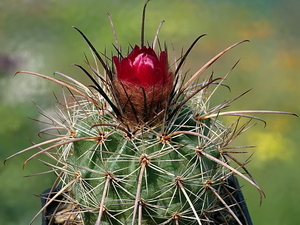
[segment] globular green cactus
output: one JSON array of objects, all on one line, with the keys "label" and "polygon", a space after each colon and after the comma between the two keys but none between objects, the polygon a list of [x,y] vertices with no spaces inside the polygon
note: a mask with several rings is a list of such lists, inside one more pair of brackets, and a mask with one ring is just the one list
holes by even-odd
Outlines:
[{"label": "globular green cactus", "polygon": [[[248,115],[250,113],[284,113],[272,111],[224,111],[235,99],[223,103],[214,107],[209,107],[209,101],[216,89],[224,85],[224,78],[215,78],[211,75],[199,83],[199,76],[220,57],[234,47],[246,41],[238,42],[218,54],[193,75],[189,77],[181,73],[182,66],[192,48],[203,35],[198,37],[186,52],[170,67],[167,51],[158,46],[158,52],[154,51],[157,40],[150,46],[144,46],[143,25],[141,45],[133,47],[130,53],[126,56],[121,52],[120,47],[116,45],[117,55],[110,59],[99,54],[87,38],[79,29],[75,28],[87,42],[93,53],[95,63],[88,63],[88,69],[78,66],[91,80],[93,85],[87,86],[63,74],[57,73],[63,79],[58,79],[31,72],[20,71],[53,81],[65,87],[70,93],[58,107],[56,117],[50,116],[45,112],[41,113],[49,120],[49,127],[40,131],[54,138],[30,147],[10,157],[38,147],[38,152],[32,155],[25,163],[42,154],[49,156],[50,160],[44,163],[51,167],[57,175],[57,180],[48,194],[43,196],[46,200],[42,210],[48,224],[223,224],[246,224],[250,223],[241,207],[241,203],[236,197],[238,186],[232,186],[232,177],[237,175],[257,188],[263,196],[263,192],[245,167],[246,162],[239,162],[233,155],[240,152],[230,144],[234,139],[252,126],[250,122],[258,118]],[[223,125],[218,119],[225,115],[236,116],[236,120],[228,126]],[[99,72],[98,63],[104,67],[104,75]],[[49,207],[56,201],[55,209],[49,213]],[[143,19],[145,15],[146,2],[143,14]]]}]

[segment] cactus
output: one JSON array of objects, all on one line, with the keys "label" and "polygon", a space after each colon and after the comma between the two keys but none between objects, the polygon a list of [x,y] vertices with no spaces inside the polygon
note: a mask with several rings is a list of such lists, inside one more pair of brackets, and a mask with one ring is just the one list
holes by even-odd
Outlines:
[{"label": "cactus", "polygon": [[[49,140],[36,144],[13,155],[7,159],[27,151],[38,148],[40,150],[25,161],[24,165],[30,160],[42,154],[49,156],[49,161],[44,163],[53,169],[58,178],[47,195],[42,195],[46,203],[39,213],[43,212],[48,224],[174,224],[248,224],[235,196],[238,191],[230,182],[233,176],[238,176],[253,185],[263,197],[263,192],[245,167],[246,162],[239,162],[234,155],[240,153],[239,148],[231,145],[233,140],[252,126],[252,120],[262,120],[248,114],[255,113],[272,113],[293,114],[276,111],[223,111],[234,101],[248,92],[214,107],[209,107],[209,101],[219,87],[226,86],[223,82],[230,72],[223,78],[215,78],[211,75],[199,83],[199,76],[220,57],[236,46],[247,41],[238,42],[219,53],[189,78],[180,71],[191,49],[203,35],[199,36],[182,56],[171,67],[168,58],[168,51],[160,46],[156,36],[152,45],[144,46],[144,21],[147,2],[144,7],[143,16],[141,44],[134,46],[126,56],[118,45],[115,45],[117,54],[111,58],[101,56],[88,39],[78,28],[74,27],[85,40],[92,51],[95,63],[87,61],[88,69],[76,64],[91,80],[93,85],[87,86],[62,73],[56,73],[63,79],[57,79],[33,72],[21,71],[17,73],[25,73],[41,77],[62,85],[70,94],[63,93],[64,101],[57,106],[57,116],[48,115],[46,111],[41,112],[49,121],[49,126],[40,132],[51,136]],[[236,116],[236,120],[227,127],[218,119],[226,115]],[[45,211],[52,203],[57,203],[51,213]],[[104,68],[104,74],[99,73],[98,63]],[[159,51],[154,50],[157,43]]]}]

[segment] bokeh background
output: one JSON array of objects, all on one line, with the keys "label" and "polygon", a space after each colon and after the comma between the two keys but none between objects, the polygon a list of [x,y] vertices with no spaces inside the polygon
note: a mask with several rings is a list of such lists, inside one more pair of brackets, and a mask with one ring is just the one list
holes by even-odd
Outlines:
[{"label": "bokeh background", "polygon": [[[191,74],[217,53],[234,43],[248,38],[251,42],[242,44],[225,55],[209,69],[208,73],[214,72],[216,76],[224,76],[238,59],[242,59],[225,82],[231,87],[231,91],[226,90],[216,93],[212,105],[232,98],[251,88],[251,92],[231,105],[231,110],[246,109],[260,109],[290,111],[300,115],[300,46],[299,42],[300,30],[300,2],[296,0],[239,0],[210,1],[194,0],[152,0],[148,6],[146,24],[146,39],[151,43],[159,23],[165,19],[160,35],[160,41],[166,41],[170,52],[173,44],[178,56],[182,48],[186,49],[199,34],[209,34],[200,40],[191,53],[185,65],[185,70]],[[84,64],[84,53],[90,56],[88,47],[71,25],[78,27],[87,35],[100,52],[106,50],[110,54],[114,40],[106,13],[109,12],[114,22],[120,44],[126,50],[129,43],[133,45],[140,42],[141,13],[144,1],[136,0],[125,1],[121,0],[44,0],[0,0],[0,161],[35,142],[41,141],[37,134],[41,125],[27,118],[40,118],[39,110],[32,102],[47,110],[51,110],[55,104],[54,91],[58,96],[61,92],[59,85],[25,74],[13,75],[17,70],[27,70],[37,72],[51,76],[56,71],[69,75],[87,84],[90,82],[79,69],[72,66],[73,63]],[[290,116],[262,115],[267,122],[266,128],[262,122],[236,140],[236,145],[253,145],[258,147],[249,150],[249,154],[254,153],[248,167],[267,196],[260,205],[258,192],[248,184],[244,184],[243,190],[254,224],[290,225],[299,223],[300,206],[299,146],[300,128],[299,118]],[[37,176],[23,177],[49,170],[40,162],[34,159],[22,170],[22,163],[34,150],[7,161],[5,166],[0,162],[0,224],[11,225],[26,225],[40,208],[40,200],[36,196],[51,185],[55,176],[51,174]],[[41,224],[40,217],[33,224]]]}]

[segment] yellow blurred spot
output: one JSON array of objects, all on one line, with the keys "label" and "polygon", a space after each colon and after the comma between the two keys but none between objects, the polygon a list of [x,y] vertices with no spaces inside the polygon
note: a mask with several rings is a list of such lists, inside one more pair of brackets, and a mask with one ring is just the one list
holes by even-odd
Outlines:
[{"label": "yellow blurred spot", "polygon": [[292,51],[290,50],[292,49],[282,49],[278,51],[275,57],[274,65],[275,64],[279,65],[277,64],[279,63],[282,67],[287,68],[292,68],[296,69],[299,66],[300,62],[300,56],[298,52]]},{"label": "yellow blurred spot", "polygon": [[241,31],[240,35],[244,38],[249,39],[256,37],[257,38],[268,38],[273,35],[274,35],[275,31],[274,27],[267,21],[259,20],[261,21],[255,21],[245,26],[246,28],[242,30]]},{"label": "yellow blurred spot", "polygon": [[294,151],[294,145],[290,140],[283,136],[279,133],[271,132],[257,132],[250,134],[248,137],[248,144],[257,146],[255,153],[256,158],[261,160],[264,161],[276,159],[286,160],[290,159],[293,155]]}]

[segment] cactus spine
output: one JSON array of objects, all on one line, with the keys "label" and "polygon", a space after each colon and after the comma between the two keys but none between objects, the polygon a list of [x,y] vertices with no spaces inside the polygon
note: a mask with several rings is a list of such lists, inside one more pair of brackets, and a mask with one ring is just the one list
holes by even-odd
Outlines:
[{"label": "cactus spine", "polygon": [[[234,99],[209,109],[208,103],[215,90],[223,84],[224,79],[210,77],[199,83],[199,77],[208,67],[229,50],[245,41],[238,42],[218,54],[188,79],[180,73],[182,65],[192,48],[202,36],[198,37],[185,54],[180,58],[177,66],[171,68],[167,60],[167,51],[153,52],[154,46],[145,47],[143,39],[140,47],[136,46],[128,56],[124,57],[121,52],[111,60],[104,60],[81,31],[75,27],[87,42],[95,57],[96,65],[100,62],[104,68],[105,73],[101,74],[96,66],[89,64],[89,71],[76,64],[93,82],[92,88],[81,83],[64,74],[56,73],[64,79],[57,79],[33,72],[24,72],[56,82],[69,90],[73,99],[72,105],[67,100],[58,107],[56,118],[43,113],[50,121],[50,127],[43,130],[42,133],[53,135],[53,139],[37,144],[11,156],[36,148],[41,148],[24,163],[41,154],[46,154],[51,160],[45,163],[53,169],[57,175],[57,180],[50,192],[43,210],[57,200],[58,205],[53,213],[47,215],[49,224],[114,224],[246,224],[243,212],[237,210],[239,204],[234,197],[237,191],[230,185],[229,180],[233,175],[238,175],[257,188],[262,196],[263,193],[242,163],[236,160],[233,154],[238,153],[230,144],[234,139],[252,126],[250,122],[257,117],[246,115],[250,113],[284,113],[265,111],[223,111]],[[224,115],[237,115],[237,121],[226,127],[217,119]],[[235,167],[230,165],[231,160],[235,162]],[[42,147],[50,143],[50,147]],[[53,160],[57,163],[49,163]],[[241,119],[246,118],[246,122]]]}]

